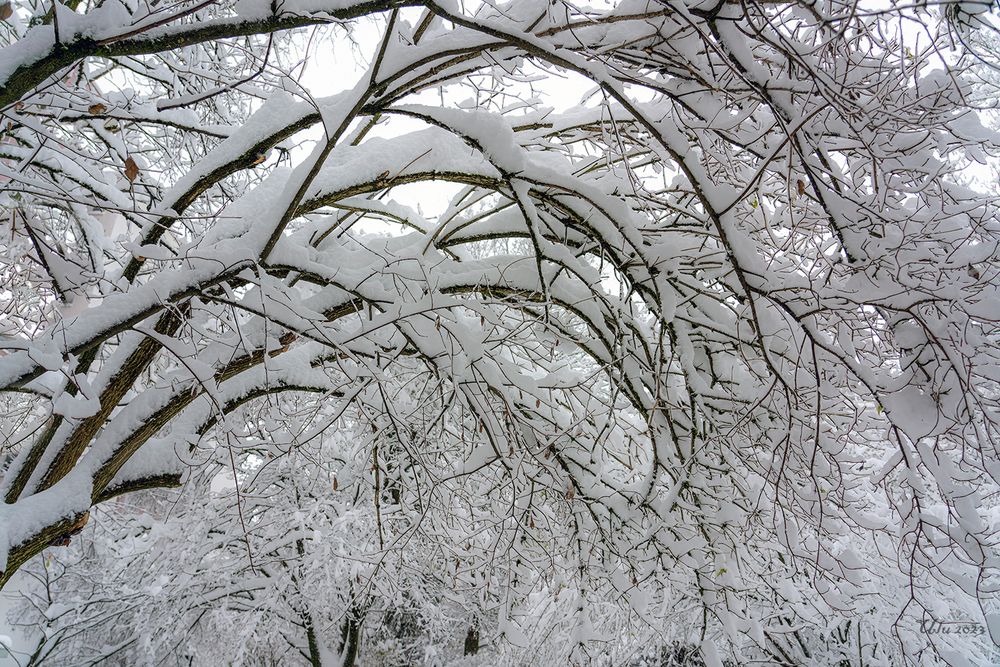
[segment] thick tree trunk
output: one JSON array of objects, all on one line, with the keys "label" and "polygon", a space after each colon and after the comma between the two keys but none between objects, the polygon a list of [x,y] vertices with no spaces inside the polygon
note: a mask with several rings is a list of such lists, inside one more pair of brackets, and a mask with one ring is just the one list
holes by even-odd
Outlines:
[{"label": "thick tree trunk", "polygon": [[359,653],[363,618],[358,610],[355,608],[349,612],[342,625],[342,633],[340,651],[341,658],[340,667],[354,667]]},{"label": "thick tree trunk", "polygon": [[464,655],[476,655],[479,650],[479,631],[474,625],[470,625],[464,641]]}]

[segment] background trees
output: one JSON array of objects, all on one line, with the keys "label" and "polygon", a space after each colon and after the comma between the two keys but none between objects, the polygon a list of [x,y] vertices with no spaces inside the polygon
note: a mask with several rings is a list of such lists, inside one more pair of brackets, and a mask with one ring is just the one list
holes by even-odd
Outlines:
[{"label": "background trees", "polygon": [[[448,660],[481,644],[493,659],[625,662],[653,637],[714,666],[730,654],[784,663],[985,661],[998,631],[994,619],[998,297],[996,196],[976,192],[969,166],[992,160],[996,136],[979,122],[963,39],[984,24],[983,4],[879,10],[849,4],[620,2],[586,8],[569,3],[333,2],[104,3],[10,7],[1,64],[4,299],[2,581],[50,545],[72,544],[68,557],[35,559],[45,659],[275,663]],[[921,632],[926,620],[971,620],[990,633],[975,637]],[[335,44],[354,43],[361,70],[328,61]],[[181,485],[175,495],[130,492]]]}]

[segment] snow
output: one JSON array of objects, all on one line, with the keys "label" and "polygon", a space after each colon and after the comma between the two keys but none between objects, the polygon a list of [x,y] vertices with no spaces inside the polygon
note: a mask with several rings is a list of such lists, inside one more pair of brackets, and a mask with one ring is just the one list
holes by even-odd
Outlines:
[{"label": "snow", "polygon": [[453,134],[437,128],[431,128],[391,139],[376,138],[368,139],[359,146],[339,146],[331,152],[306,195],[306,201],[320,200],[335,193],[346,193],[359,186],[380,181],[383,174],[385,179],[396,179],[410,174],[431,173],[447,179],[450,174],[470,174],[492,179],[499,178],[500,173]]},{"label": "snow", "polygon": [[36,493],[20,501],[16,505],[4,504],[0,509],[0,571],[5,570],[10,549],[14,548],[44,528],[87,511],[91,505],[91,480],[87,470],[76,470],[51,488]]},{"label": "snow", "polygon": [[506,174],[519,174],[525,167],[525,155],[508,121],[494,113],[478,110],[466,111],[418,105],[397,105],[393,111],[429,119],[449,131],[471,142],[480,149],[493,165]]},{"label": "snow", "polygon": [[32,63],[41,59],[48,54],[52,47],[54,39],[53,29],[50,25],[36,26],[13,44],[0,48],[0,83],[6,84],[17,70],[23,67],[29,67]]}]

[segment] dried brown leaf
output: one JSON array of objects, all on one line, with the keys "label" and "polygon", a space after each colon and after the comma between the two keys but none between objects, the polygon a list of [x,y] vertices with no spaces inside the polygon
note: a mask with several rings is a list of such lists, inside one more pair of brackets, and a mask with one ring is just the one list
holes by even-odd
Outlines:
[{"label": "dried brown leaf", "polygon": [[138,166],[132,157],[128,157],[125,162],[125,167],[124,172],[126,177],[130,182],[134,182],[139,173],[139,168]]}]

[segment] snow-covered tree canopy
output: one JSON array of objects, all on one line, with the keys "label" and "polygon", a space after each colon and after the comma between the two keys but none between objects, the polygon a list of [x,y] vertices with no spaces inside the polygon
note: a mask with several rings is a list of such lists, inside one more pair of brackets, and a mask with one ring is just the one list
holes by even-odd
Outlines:
[{"label": "snow-covered tree canopy", "polygon": [[[979,57],[966,49],[971,32],[990,29],[989,3],[870,7],[842,1],[626,0],[587,5],[566,0],[179,0],[16,0],[0,5],[0,410],[0,583],[48,547],[72,543],[73,565],[102,594],[73,611],[73,659],[164,655],[183,644],[205,665],[214,646],[236,664],[349,664],[366,660],[364,639],[416,617],[426,633],[523,659],[625,662],[637,643],[656,636],[691,647],[708,666],[746,655],[773,664],[984,663],[1000,633],[996,610],[1000,412],[1000,199],[978,185],[1000,143],[973,107]],[[978,622],[979,636],[926,632],[926,622]],[[149,614],[166,607],[185,619],[168,631]]]}]

